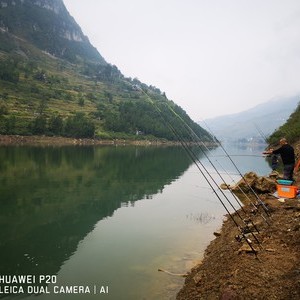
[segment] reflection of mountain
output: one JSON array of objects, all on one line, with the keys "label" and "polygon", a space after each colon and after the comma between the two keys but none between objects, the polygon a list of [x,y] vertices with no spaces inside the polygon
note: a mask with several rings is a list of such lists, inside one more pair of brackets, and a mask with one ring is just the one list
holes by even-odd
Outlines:
[{"label": "reflection of mountain", "polygon": [[99,220],[109,216],[124,203],[131,202],[148,197],[162,190],[164,186],[180,176],[187,169],[191,162],[180,147],[169,148],[99,147],[61,147],[53,148],[23,147],[0,147],[0,193],[1,197],[0,208],[0,223],[1,227],[0,240],[0,274],[53,274],[57,273],[62,263],[75,251],[78,244]]}]

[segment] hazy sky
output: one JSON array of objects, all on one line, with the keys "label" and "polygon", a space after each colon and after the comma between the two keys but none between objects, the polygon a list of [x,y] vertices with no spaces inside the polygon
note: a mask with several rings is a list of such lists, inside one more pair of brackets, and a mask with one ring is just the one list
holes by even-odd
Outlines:
[{"label": "hazy sky", "polygon": [[196,121],[215,116],[239,112],[276,97],[297,95],[300,91],[300,0],[83,0],[64,0],[65,5],[90,40],[107,62],[116,65],[126,77],[136,77],[144,83],[155,86],[166,93],[167,97],[179,105]]}]

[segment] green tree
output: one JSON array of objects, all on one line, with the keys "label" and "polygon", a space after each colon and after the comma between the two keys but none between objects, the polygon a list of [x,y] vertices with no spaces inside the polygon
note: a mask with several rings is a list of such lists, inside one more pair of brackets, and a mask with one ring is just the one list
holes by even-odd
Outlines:
[{"label": "green tree", "polygon": [[46,133],[47,127],[47,121],[45,116],[43,115],[38,115],[34,120],[31,129],[32,133],[37,135],[41,135]]},{"label": "green tree", "polygon": [[70,137],[81,138],[93,138],[95,133],[95,127],[94,123],[87,118],[84,114],[84,113],[79,112],[74,115],[76,116],[68,117],[68,118],[66,122],[65,129],[65,135]]},{"label": "green tree", "polygon": [[6,134],[14,134],[15,132],[16,121],[16,117],[15,116],[11,116],[5,120],[5,128]]},{"label": "green tree", "polygon": [[6,105],[4,104],[0,104],[0,116],[5,115],[8,113],[8,109]]},{"label": "green tree", "polygon": [[8,61],[6,61],[0,63],[0,80],[8,81],[14,83],[18,83],[19,81],[19,72],[16,66],[12,63]]},{"label": "green tree", "polygon": [[63,132],[63,120],[61,116],[57,115],[53,116],[49,119],[48,132],[54,135],[61,135]]}]

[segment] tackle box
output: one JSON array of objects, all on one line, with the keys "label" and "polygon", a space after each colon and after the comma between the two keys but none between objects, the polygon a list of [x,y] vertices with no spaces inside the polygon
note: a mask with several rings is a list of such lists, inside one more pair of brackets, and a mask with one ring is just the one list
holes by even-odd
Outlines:
[{"label": "tackle box", "polygon": [[277,184],[277,193],[279,197],[288,198],[295,198],[297,195],[298,187],[296,186],[289,185],[285,185]]}]

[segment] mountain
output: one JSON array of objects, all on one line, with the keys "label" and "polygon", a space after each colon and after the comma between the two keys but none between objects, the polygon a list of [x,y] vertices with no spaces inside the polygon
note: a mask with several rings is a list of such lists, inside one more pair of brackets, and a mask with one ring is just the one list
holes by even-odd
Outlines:
[{"label": "mountain", "polygon": [[83,33],[80,27],[68,12],[62,0],[0,0],[0,134],[37,135],[56,135],[79,138],[88,137],[94,137],[100,139],[114,139],[118,138],[135,139],[165,139],[170,140],[191,139],[189,132],[185,129],[187,124],[191,128],[205,141],[211,141],[210,135],[189,117],[183,109],[168,99],[165,94],[155,87],[146,85],[137,79],[125,78],[117,67],[108,63]]},{"label": "mountain", "polygon": [[[65,59],[71,62],[75,62],[79,59],[86,59],[104,64],[105,61],[98,51],[90,43],[87,37],[83,34],[81,29],[69,13],[61,0],[1,0],[0,21],[0,26],[2,31],[12,34],[31,43],[43,51],[59,58]],[[13,45],[1,43],[0,50],[5,50],[12,47]],[[12,42],[9,38],[7,40]]]},{"label": "mountain", "polygon": [[236,114],[226,115],[205,120],[198,123],[205,128],[206,124],[218,139],[229,141],[235,141],[255,138],[264,139],[276,130],[280,126],[285,123],[291,114],[296,108],[300,100],[299,96],[285,98],[273,99],[249,109]]}]

